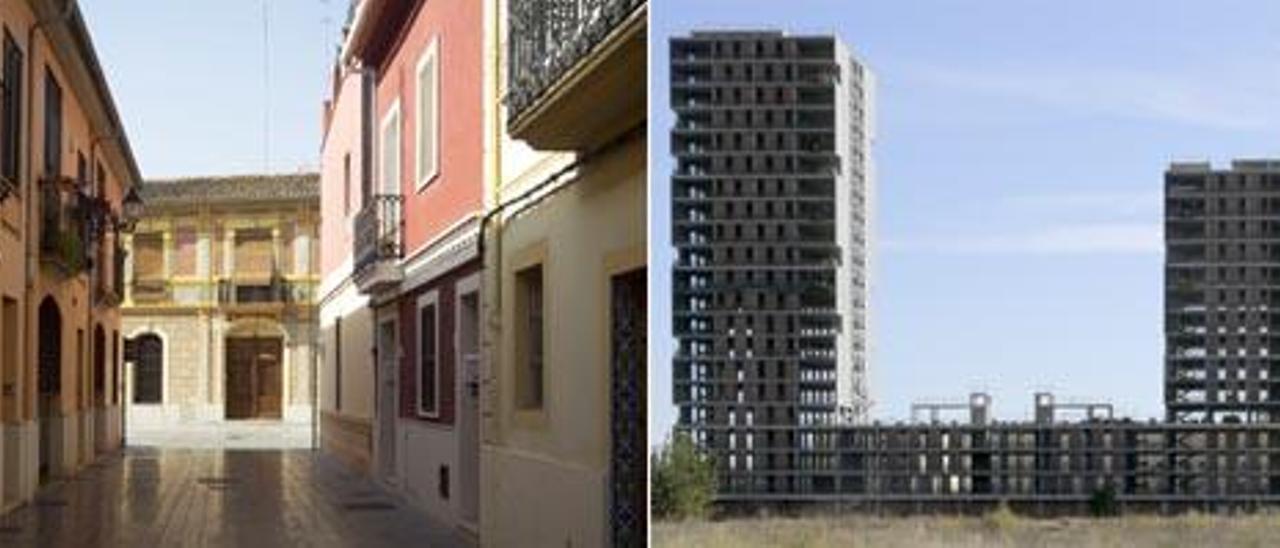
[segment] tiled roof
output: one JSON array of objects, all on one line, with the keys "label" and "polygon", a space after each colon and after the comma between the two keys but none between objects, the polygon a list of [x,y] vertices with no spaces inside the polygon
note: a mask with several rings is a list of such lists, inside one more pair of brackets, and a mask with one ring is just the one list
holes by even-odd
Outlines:
[{"label": "tiled roof", "polygon": [[148,180],[140,187],[140,194],[146,206],[184,205],[196,203],[213,204],[223,203],[260,202],[319,201],[320,191],[318,173],[282,175],[254,175],[199,177],[163,180]]}]

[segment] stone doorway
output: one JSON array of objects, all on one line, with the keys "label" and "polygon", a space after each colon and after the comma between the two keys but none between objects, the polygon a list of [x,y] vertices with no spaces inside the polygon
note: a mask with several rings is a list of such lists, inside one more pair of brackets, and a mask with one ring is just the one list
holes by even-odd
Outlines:
[{"label": "stone doorway", "polygon": [[230,337],[226,339],[225,388],[225,418],[229,420],[246,419],[259,419],[278,420],[282,418],[283,349],[282,339],[275,337]]}]

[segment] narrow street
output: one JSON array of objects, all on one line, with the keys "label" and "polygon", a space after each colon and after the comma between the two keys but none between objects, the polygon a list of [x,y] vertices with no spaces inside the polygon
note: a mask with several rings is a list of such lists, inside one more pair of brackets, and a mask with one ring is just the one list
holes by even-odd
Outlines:
[{"label": "narrow street", "polygon": [[253,447],[247,440],[270,441],[261,428],[251,426],[244,432],[225,429],[226,439],[240,442],[232,446],[192,448],[181,442],[171,445],[131,446],[118,456],[104,459],[70,480],[54,483],[41,489],[33,503],[0,518],[0,546],[61,546],[74,547],[119,546],[151,547],[162,546],[455,546],[468,544],[464,537],[447,526],[435,524],[371,482],[351,474],[333,460],[309,449]]}]

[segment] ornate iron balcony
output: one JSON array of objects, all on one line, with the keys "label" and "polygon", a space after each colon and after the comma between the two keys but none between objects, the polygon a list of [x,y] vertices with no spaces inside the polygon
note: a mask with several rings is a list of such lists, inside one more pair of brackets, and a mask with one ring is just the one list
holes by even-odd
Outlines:
[{"label": "ornate iron balcony", "polygon": [[41,201],[40,248],[42,260],[54,265],[68,276],[78,275],[88,269],[91,259],[86,220],[89,215],[89,199],[75,188],[68,180],[60,177],[51,177],[41,181],[40,186]]},{"label": "ornate iron balcony", "polygon": [[358,273],[370,266],[382,261],[392,261],[399,260],[403,253],[402,207],[403,197],[399,195],[374,195],[372,199],[357,215],[354,221],[355,253],[354,271]]},{"label": "ornate iron balcony", "polygon": [[648,0],[511,0],[509,18],[509,50],[508,93],[505,100],[510,112],[509,119],[515,120],[573,67],[592,53],[595,48],[636,9],[646,4]]}]

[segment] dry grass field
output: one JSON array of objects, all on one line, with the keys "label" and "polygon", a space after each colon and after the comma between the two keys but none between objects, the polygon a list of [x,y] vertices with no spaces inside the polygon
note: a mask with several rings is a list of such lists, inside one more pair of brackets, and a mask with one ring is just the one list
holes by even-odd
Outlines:
[{"label": "dry grass field", "polygon": [[1024,519],[1008,512],[997,512],[984,517],[928,517],[882,518],[864,516],[744,519],[686,522],[658,522],[653,526],[652,545],[656,547],[818,547],[829,546],[954,547],[1023,546],[1046,547],[1128,547],[1141,546],[1172,547],[1257,547],[1280,546],[1280,513],[1228,517],[1194,514],[1173,517],[1137,516],[1109,519]]}]

